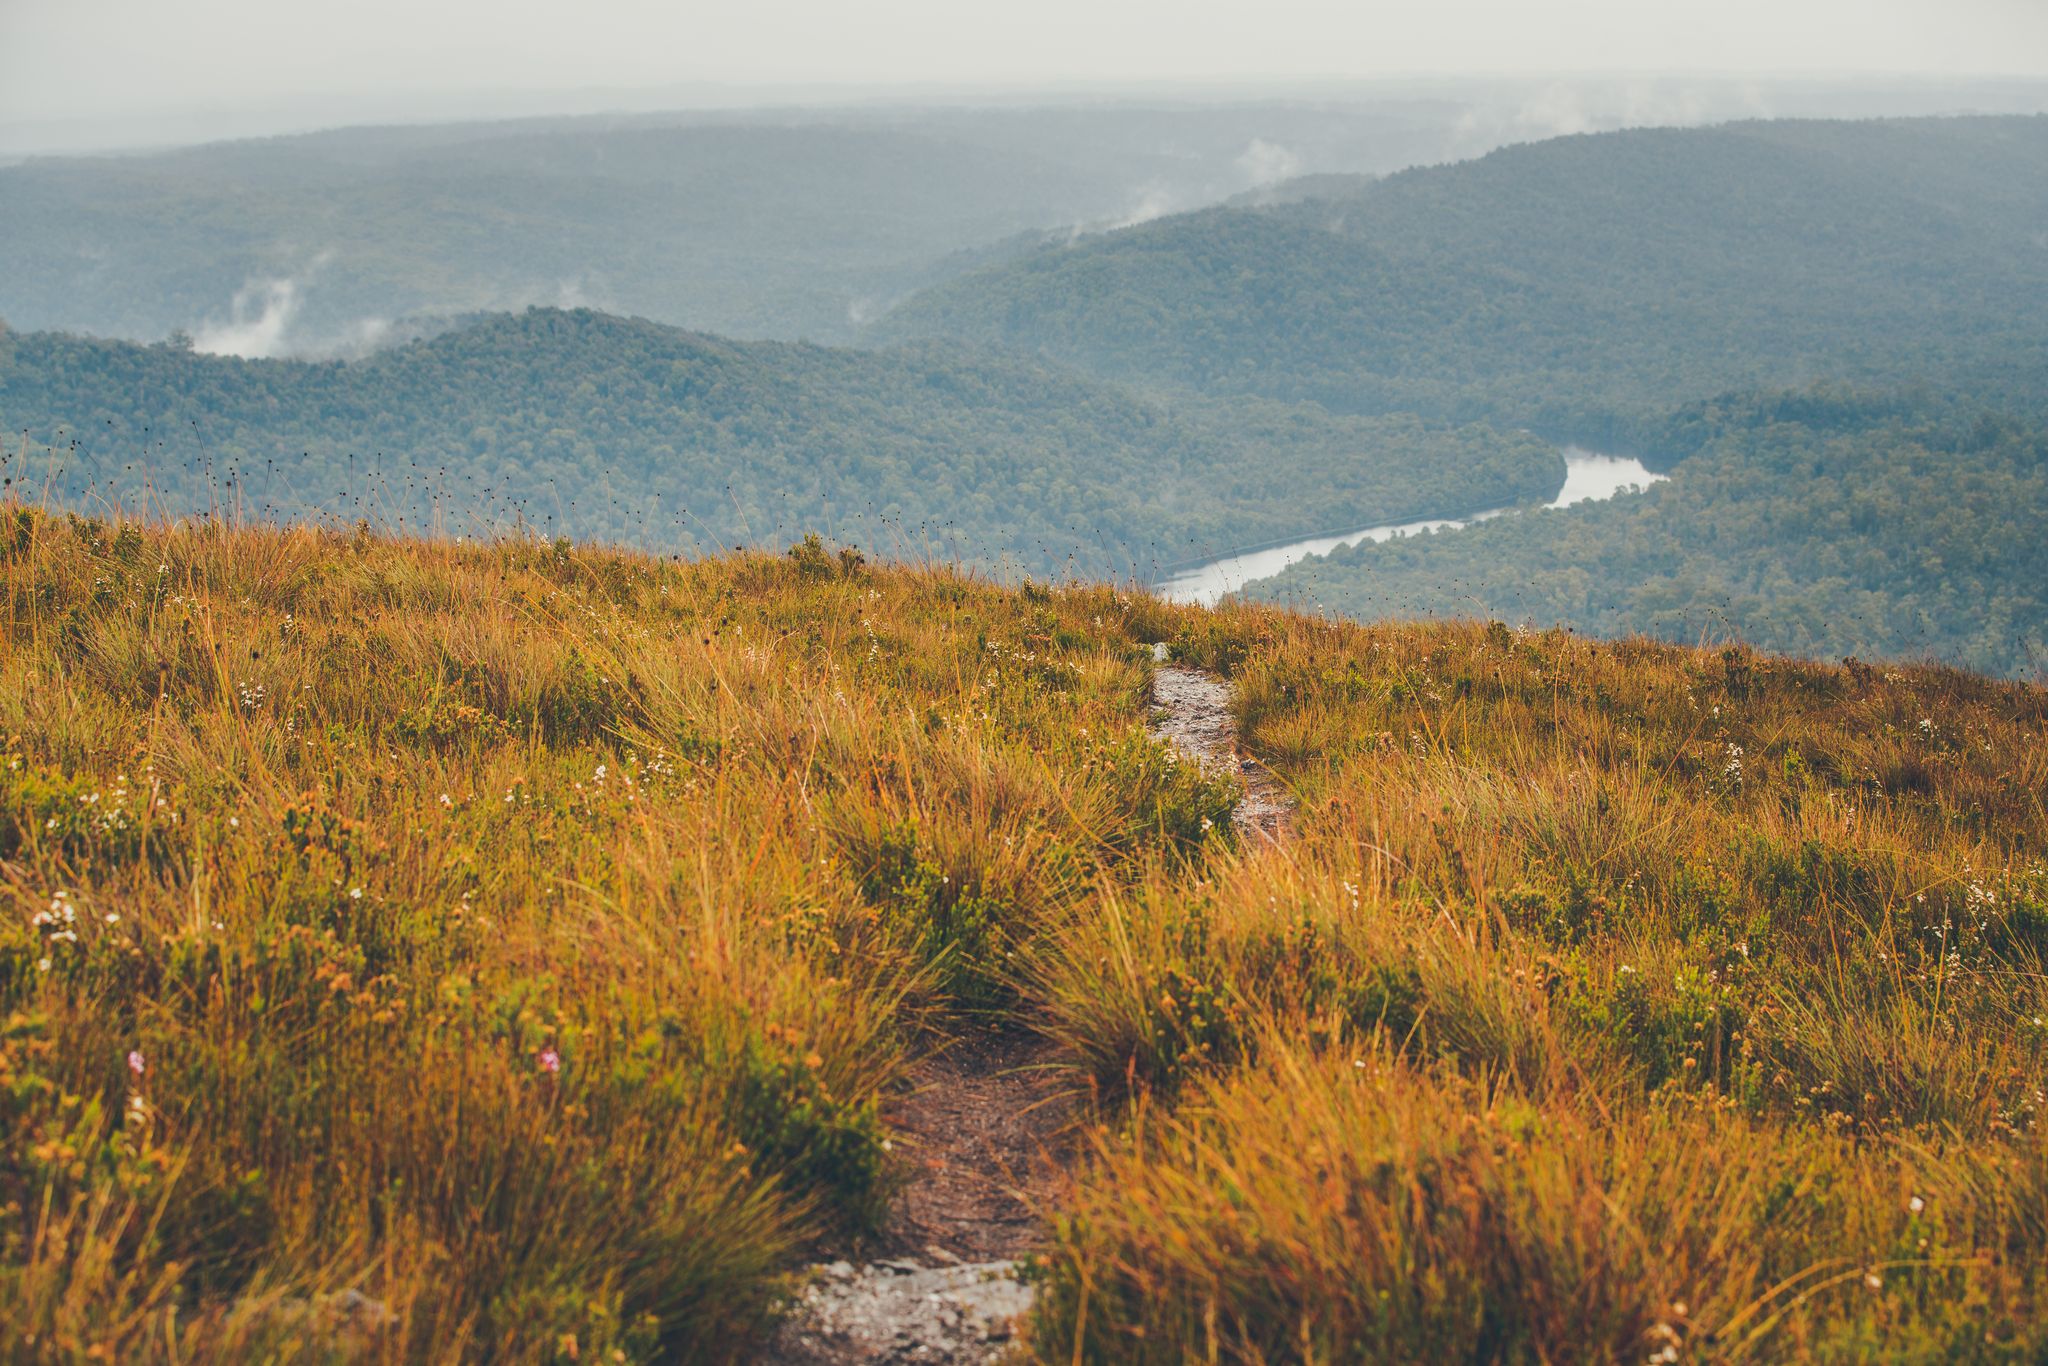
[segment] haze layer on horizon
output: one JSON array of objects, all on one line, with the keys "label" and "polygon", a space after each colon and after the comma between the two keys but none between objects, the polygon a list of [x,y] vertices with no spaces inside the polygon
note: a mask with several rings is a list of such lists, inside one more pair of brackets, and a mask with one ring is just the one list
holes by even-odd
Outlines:
[{"label": "haze layer on horizon", "polygon": [[1987,99],[2007,111],[2028,106],[2048,80],[2048,7],[2037,0],[1666,0],[1454,0],[1428,7],[1378,0],[1041,0],[1031,5],[940,0],[764,0],[744,6],[629,0],[361,0],[349,6],[282,5],[274,0],[0,0],[0,152],[84,150],[369,123],[648,109],[964,98],[1360,95],[1431,77],[1496,78],[1567,72],[1581,78],[1884,79],[1954,88],[1995,77]]}]

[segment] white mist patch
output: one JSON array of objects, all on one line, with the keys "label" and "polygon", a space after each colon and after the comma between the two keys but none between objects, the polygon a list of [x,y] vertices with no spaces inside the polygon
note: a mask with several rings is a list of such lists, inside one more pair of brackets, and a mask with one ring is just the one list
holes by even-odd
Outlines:
[{"label": "white mist patch", "polygon": [[355,359],[369,355],[393,343],[398,337],[398,325],[391,319],[372,316],[349,323],[337,334],[318,344],[298,346],[293,353],[307,359]]},{"label": "white mist patch", "polygon": [[295,278],[252,280],[237,291],[231,303],[228,321],[203,325],[193,332],[193,347],[199,352],[248,358],[271,358],[285,353],[285,335],[301,305],[300,285]]},{"label": "white mist patch", "polygon": [[1563,83],[1553,83],[1543,88],[1523,103],[1512,117],[1512,124],[1521,134],[1541,137],[1569,136],[1595,131],[1600,125],[1586,107],[1580,92]]},{"label": "white mist patch", "polygon": [[1288,147],[1255,137],[1236,159],[1235,166],[1253,188],[1260,187],[1296,177],[1302,170],[1302,158]]},{"label": "white mist patch", "polygon": [[1164,216],[1173,211],[1174,205],[1170,192],[1164,187],[1155,184],[1139,187],[1132,208],[1121,218],[1110,225],[1111,230],[1132,227]]}]

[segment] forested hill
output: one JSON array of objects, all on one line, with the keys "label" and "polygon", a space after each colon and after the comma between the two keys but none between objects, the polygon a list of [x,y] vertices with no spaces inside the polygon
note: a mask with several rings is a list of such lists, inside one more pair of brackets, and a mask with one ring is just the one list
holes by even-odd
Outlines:
[{"label": "forested hill", "polygon": [[1303,531],[1304,508],[1338,526],[1549,496],[1564,476],[1557,450],[1532,437],[1474,426],[1434,429],[1414,419],[1355,419],[1272,403],[1168,409],[1050,364],[927,345],[877,353],[778,343],[740,343],[588,311],[538,310],[486,317],[442,335],[354,362],[249,361],[43,332],[0,338],[0,419],[17,453],[23,441],[58,446],[55,465],[13,454],[10,477],[44,480],[56,469],[55,494],[82,504],[89,484],[133,502],[147,485],[161,509],[180,513],[231,501],[252,515],[325,517],[415,526],[436,514],[450,533],[512,526],[667,550],[775,543],[816,528],[871,547],[1051,573],[1065,567],[1121,577],[1198,553]]},{"label": "forested hill", "polygon": [[1304,603],[1359,619],[1490,616],[1513,623],[1566,624],[1601,635],[1646,634],[1686,643],[1734,637],[1770,650],[1830,658],[1934,658],[1989,672],[2037,679],[2048,670],[2048,424],[1910,395],[1862,396],[1812,391],[1743,397],[1700,406],[1669,424],[1668,441],[1696,452],[1663,483],[1636,497],[1504,517],[1456,532],[1365,545],[1302,563],[1250,589],[1256,597]]},{"label": "forested hill", "polygon": [[879,323],[874,338],[962,337],[1042,353],[1104,375],[1198,389],[1315,400],[1341,412],[1415,411],[1445,418],[1510,420],[1590,441],[1621,442],[1678,405],[1731,389],[1836,379],[1958,383],[2007,396],[2038,390],[2048,370],[2048,117],[2004,117],[1843,122],[1755,122],[1708,129],[1613,132],[1512,147],[1467,163],[1409,171],[1303,202],[1206,210],[1035,253],[969,274],[916,296]]},{"label": "forested hill", "polygon": [[904,293],[979,263],[1017,233],[1119,221],[1219,201],[1291,169],[1386,170],[1491,144],[1494,134],[1468,130],[1462,106],[1398,100],[1353,107],[1322,103],[712,112],[341,130],[136,155],[39,159],[0,168],[0,313],[20,328],[159,340],[180,327],[206,338],[240,319],[265,324],[258,355],[321,353],[379,336],[382,327],[422,316],[578,303],[738,337],[851,341],[859,323]]}]

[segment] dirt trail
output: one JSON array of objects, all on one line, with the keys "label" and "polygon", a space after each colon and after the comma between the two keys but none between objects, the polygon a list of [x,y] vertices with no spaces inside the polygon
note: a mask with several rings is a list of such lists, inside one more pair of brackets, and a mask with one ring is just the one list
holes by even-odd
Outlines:
[{"label": "dirt trail", "polygon": [[[1065,1157],[1071,1105],[1048,1082],[1046,1045],[1027,1032],[1011,1031],[970,1036],[918,1067],[914,1092],[893,1119],[904,1138],[912,1174],[870,1259],[859,1265],[843,1260],[815,1267],[800,1306],[756,1360],[788,1366],[848,1366],[865,1363],[965,1366],[1002,1360],[1034,1293],[1018,1276],[1018,1263],[1037,1248],[1038,1225],[1031,1210],[1053,1186]],[[1153,732],[1211,771],[1234,773],[1246,790],[1233,819],[1247,839],[1278,840],[1286,835],[1294,803],[1268,769],[1238,752],[1227,683],[1207,673],[1163,664],[1155,670]]]},{"label": "dirt trail", "polygon": [[1017,1263],[1035,1249],[1038,1227],[1031,1206],[1055,1179],[1064,1156],[1069,1105],[1049,1085],[1043,1042],[1021,1031],[970,1036],[918,1067],[913,1093],[895,1119],[912,1172],[870,1259],[859,1266],[841,1260],[815,1269],[799,1312],[780,1330],[761,1360],[807,1366],[853,1363],[978,1363],[999,1361],[1033,1293],[1017,1276]]},{"label": "dirt trail", "polygon": [[[1161,663],[1155,671],[1154,700],[1158,713],[1152,733],[1170,741],[1212,773],[1232,773],[1245,790],[1232,818],[1241,834],[1252,840],[1278,841],[1286,836],[1294,807],[1293,799],[1266,766],[1239,752],[1235,721],[1229,710],[1229,685],[1211,673]],[[1155,646],[1155,658],[1163,658],[1163,649]]]}]

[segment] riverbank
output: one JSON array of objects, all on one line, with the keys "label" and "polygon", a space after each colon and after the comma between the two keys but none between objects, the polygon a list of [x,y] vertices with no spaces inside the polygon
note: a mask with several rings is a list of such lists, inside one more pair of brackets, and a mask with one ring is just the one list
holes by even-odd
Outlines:
[{"label": "riverbank", "polygon": [[[1293,541],[1235,550],[1215,559],[1169,575],[1154,585],[1155,590],[1171,602],[1208,607],[1253,582],[1275,575],[1296,562],[1369,541],[1382,542],[1396,537],[1459,529],[1517,510],[1511,506],[1489,508],[1461,517],[1444,517],[1370,526],[1333,534],[1320,534]],[[1564,449],[1565,479],[1558,493],[1542,507],[1552,509],[1609,498],[1623,492],[1639,490],[1669,477],[1648,469],[1638,457],[1609,455],[1572,446]]]}]

